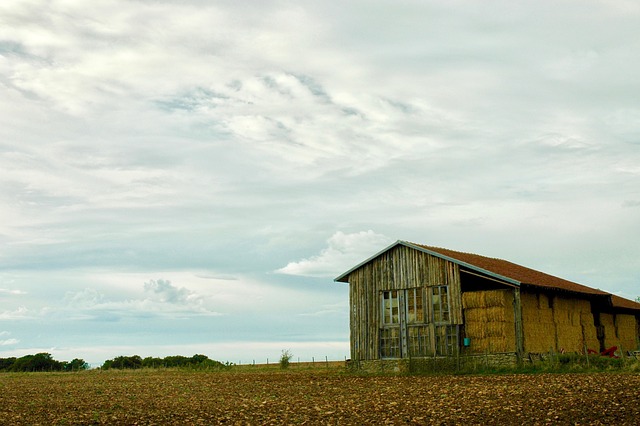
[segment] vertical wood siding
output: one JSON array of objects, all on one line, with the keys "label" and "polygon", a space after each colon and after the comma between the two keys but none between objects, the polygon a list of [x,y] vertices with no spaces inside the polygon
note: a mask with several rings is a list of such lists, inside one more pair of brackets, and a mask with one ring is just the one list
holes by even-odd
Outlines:
[{"label": "vertical wood siding", "polygon": [[[379,334],[381,322],[380,292],[386,290],[395,290],[442,285],[448,285],[451,324],[462,324],[460,273],[458,265],[431,255],[400,245],[384,253],[351,273],[348,278],[350,286],[350,308],[351,358],[355,360],[370,360],[379,358]],[[431,315],[430,306],[426,306],[426,315]]]}]

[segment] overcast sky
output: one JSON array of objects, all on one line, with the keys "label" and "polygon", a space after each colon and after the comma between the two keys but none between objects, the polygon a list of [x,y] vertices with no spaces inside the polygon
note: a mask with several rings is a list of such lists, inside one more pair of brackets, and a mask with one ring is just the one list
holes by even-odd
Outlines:
[{"label": "overcast sky", "polygon": [[80,357],[94,364],[119,355],[159,356],[205,354],[214,359],[242,362],[275,360],[285,348],[303,359],[348,357],[348,287],[333,278],[398,239],[502,258],[629,298],[640,295],[640,6],[634,1],[250,1],[158,1],[10,0],[0,2],[0,358],[47,351],[60,361]]}]

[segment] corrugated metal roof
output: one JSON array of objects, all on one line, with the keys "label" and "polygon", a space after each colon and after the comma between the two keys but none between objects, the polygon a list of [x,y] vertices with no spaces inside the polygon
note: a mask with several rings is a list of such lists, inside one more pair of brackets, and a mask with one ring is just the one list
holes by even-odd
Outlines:
[{"label": "corrugated metal roof", "polygon": [[588,295],[610,297],[611,305],[615,308],[627,309],[636,311],[640,311],[640,303],[636,302],[613,295],[607,292],[580,284],[539,271],[516,264],[502,259],[494,258],[437,247],[430,246],[403,241],[398,241],[337,277],[334,281],[347,282],[349,274],[391,249],[399,245],[410,247],[453,262],[464,268],[487,275],[514,285],[531,286],[556,291],[563,291]]}]

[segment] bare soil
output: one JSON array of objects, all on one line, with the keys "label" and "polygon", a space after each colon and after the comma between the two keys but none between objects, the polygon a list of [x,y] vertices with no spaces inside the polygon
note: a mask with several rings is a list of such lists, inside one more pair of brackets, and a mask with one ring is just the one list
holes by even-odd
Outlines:
[{"label": "bare soil", "polygon": [[119,371],[91,371],[76,373],[0,373],[0,425],[39,425],[102,424],[152,425],[181,424],[331,424],[349,425],[376,424],[466,424],[573,425],[594,424],[637,425],[640,421],[640,374],[539,374],[456,376],[354,376],[331,369],[325,371],[311,369],[305,371],[207,372],[167,370]]}]

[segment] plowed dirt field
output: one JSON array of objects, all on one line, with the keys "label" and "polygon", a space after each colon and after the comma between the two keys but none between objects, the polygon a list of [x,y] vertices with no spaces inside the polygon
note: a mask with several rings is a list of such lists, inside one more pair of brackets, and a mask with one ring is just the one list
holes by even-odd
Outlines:
[{"label": "plowed dirt field", "polygon": [[192,372],[165,370],[142,371],[92,371],[77,373],[40,373],[0,374],[0,424],[46,425],[93,424],[159,425],[178,424],[342,424],[347,425],[378,424],[532,424],[579,424],[640,425],[640,374],[556,374],[473,376],[365,377],[329,372],[288,372],[237,373]]}]

